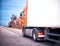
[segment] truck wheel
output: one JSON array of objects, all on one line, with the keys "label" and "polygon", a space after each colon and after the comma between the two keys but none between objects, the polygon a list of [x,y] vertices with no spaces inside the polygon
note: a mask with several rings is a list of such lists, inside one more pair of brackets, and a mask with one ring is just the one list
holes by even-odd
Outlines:
[{"label": "truck wheel", "polygon": [[37,42],[38,41],[37,38],[36,33],[34,33],[32,34],[33,40]]}]

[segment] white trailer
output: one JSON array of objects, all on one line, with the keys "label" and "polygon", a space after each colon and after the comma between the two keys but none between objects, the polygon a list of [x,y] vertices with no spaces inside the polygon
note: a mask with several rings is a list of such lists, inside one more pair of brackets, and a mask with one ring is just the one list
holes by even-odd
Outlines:
[{"label": "white trailer", "polygon": [[28,0],[28,6],[27,19],[27,26],[24,26],[23,28],[24,32],[23,30],[23,36],[29,35],[27,36],[32,36],[35,41],[40,40],[46,40],[44,39],[48,40],[60,43],[60,0]]}]

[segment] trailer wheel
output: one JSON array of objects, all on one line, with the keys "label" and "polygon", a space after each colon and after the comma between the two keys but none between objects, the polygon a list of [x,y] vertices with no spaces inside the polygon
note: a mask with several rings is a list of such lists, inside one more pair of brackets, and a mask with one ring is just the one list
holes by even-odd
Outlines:
[{"label": "trailer wheel", "polygon": [[36,33],[34,33],[32,34],[33,40],[37,42],[38,41],[37,38]]}]

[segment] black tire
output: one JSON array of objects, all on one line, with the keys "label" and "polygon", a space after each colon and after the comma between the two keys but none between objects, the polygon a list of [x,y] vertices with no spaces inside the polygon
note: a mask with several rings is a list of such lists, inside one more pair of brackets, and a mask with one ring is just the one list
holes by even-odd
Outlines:
[{"label": "black tire", "polygon": [[37,38],[37,36],[35,32],[33,32],[32,35],[33,40],[36,42],[38,41]]}]

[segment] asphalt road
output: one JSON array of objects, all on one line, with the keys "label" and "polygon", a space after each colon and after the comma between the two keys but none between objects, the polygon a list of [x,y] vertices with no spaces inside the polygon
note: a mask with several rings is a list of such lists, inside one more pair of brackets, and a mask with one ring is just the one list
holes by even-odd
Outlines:
[{"label": "asphalt road", "polygon": [[21,29],[11,28],[0,26],[0,46],[56,46],[56,45],[50,42],[45,41],[41,42],[43,41],[35,42],[31,39],[33,38],[27,37],[23,37],[22,32],[22,30]]}]

